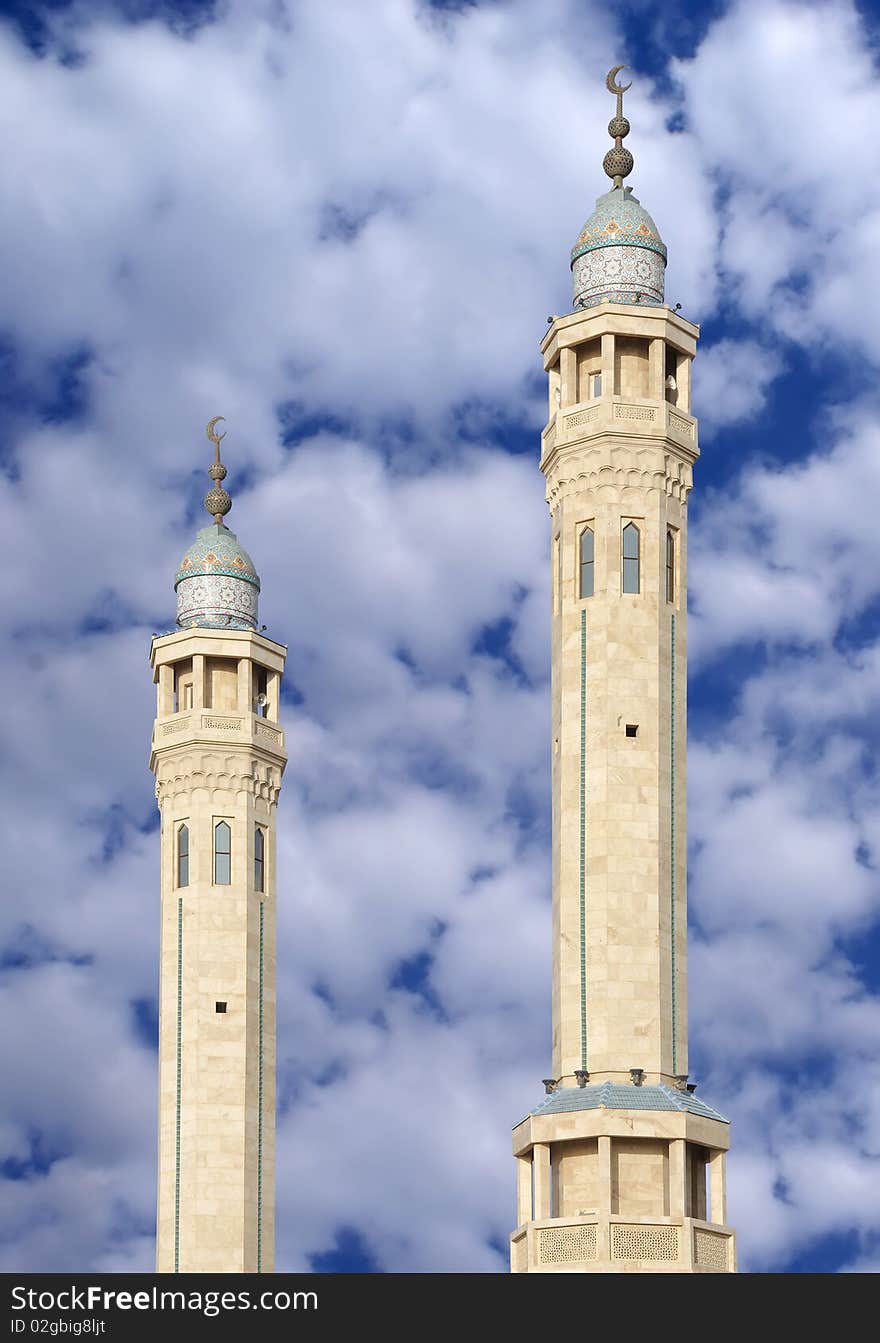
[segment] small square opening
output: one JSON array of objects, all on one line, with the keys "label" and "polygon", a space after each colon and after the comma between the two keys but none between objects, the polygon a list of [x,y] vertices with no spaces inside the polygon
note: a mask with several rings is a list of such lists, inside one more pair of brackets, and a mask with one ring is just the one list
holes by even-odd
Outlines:
[{"label": "small square opening", "polygon": [[626,724],[625,729],[625,733],[626,737],[631,738],[637,737],[638,729],[638,725],[634,724]]},{"label": "small square opening", "polygon": [[215,1013],[226,1013],[227,1009],[227,1001],[215,1001]]}]

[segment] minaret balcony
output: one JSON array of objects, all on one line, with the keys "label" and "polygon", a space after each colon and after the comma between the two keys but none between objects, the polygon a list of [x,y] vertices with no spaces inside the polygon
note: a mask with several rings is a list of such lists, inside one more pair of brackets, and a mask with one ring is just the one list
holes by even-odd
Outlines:
[{"label": "minaret balcony", "polygon": [[286,759],[283,728],[259,715],[237,711],[202,708],[172,714],[155,719],[150,760],[165,750],[195,743],[202,745],[227,745],[242,746]]},{"label": "minaret balcony", "polygon": [[607,396],[566,406],[557,411],[542,433],[541,467],[545,469],[554,453],[565,446],[577,444],[594,437],[609,434],[619,437],[666,439],[678,446],[686,459],[693,463],[699,455],[696,418],[666,401]]},{"label": "minaret balcony", "polygon": [[587,1213],[578,1217],[542,1219],[522,1224],[510,1235],[511,1272],[697,1272],[732,1272],[736,1270],[734,1233],[732,1228],[691,1217],[669,1217],[649,1219]]}]

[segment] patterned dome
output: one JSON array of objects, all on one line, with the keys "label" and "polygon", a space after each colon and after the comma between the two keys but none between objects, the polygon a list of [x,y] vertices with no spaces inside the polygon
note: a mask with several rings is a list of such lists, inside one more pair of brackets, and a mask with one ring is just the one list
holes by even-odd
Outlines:
[{"label": "patterned dome", "polygon": [[177,596],[177,623],[180,628],[194,627],[248,629],[257,629],[260,582],[251,558],[238,542],[235,534],[224,525],[216,524],[200,529],[194,542],[182,559],[175,580]]},{"label": "patterned dome", "polygon": [[596,208],[583,227],[571,253],[575,307],[591,307],[603,301],[658,306],[664,303],[664,275],[667,251],[654,221],[629,188],[619,186],[597,199]]}]

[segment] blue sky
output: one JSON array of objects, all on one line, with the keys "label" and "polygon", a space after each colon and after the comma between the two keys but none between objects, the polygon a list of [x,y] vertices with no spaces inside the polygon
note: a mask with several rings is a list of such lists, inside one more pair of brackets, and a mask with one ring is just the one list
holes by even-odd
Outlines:
[{"label": "blue sky", "polygon": [[500,1272],[515,1211],[509,1130],[540,1097],[549,1051],[548,525],[537,451],[546,400],[537,347],[549,314],[569,307],[568,250],[604,184],[609,65],[631,65],[632,182],[669,246],[667,297],[703,328],[694,386],[703,449],[691,503],[689,796],[692,1068],[702,1094],[734,1120],[730,1212],[745,1269],[768,1271],[880,1269],[880,880],[880,574],[877,367],[880,362],[880,178],[872,158],[880,106],[877,8],[839,3],[596,4],[581,0],[432,5],[407,0],[0,5],[0,114],[8,167],[0,191],[4,286],[0,324],[0,523],[8,558],[0,577],[9,719],[2,765],[6,889],[0,933],[3,1058],[1,1267],[7,1270],[150,1269],[153,1257],[158,834],[147,752],[154,702],[148,664],[149,636],[173,621],[173,573],[198,521],[209,456],[203,424],[224,413],[233,525],[263,576],[262,620],[290,649],[284,708],[290,758],[279,816],[279,994],[278,1267]]}]

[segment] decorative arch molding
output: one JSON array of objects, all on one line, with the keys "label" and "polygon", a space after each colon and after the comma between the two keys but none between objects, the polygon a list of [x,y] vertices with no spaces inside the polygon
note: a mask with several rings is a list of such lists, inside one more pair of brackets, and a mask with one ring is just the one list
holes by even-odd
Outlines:
[{"label": "decorative arch molding", "polygon": [[244,793],[263,799],[272,806],[276,803],[281,784],[281,771],[275,766],[261,761],[249,761],[233,756],[225,757],[213,756],[203,757],[185,756],[161,762],[156,783],[156,796],[158,801],[203,789],[211,792]]},{"label": "decorative arch molding", "polygon": [[692,467],[669,453],[664,455],[662,463],[658,463],[656,452],[649,450],[634,454],[622,451],[620,461],[613,465],[608,463],[605,450],[581,454],[574,460],[568,459],[555,465],[547,477],[547,503],[552,513],[559,502],[573,494],[588,492],[619,495],[625,490],[635,490],[642,494],[659,492],[677,500],[685,506],[692,486]]}]

